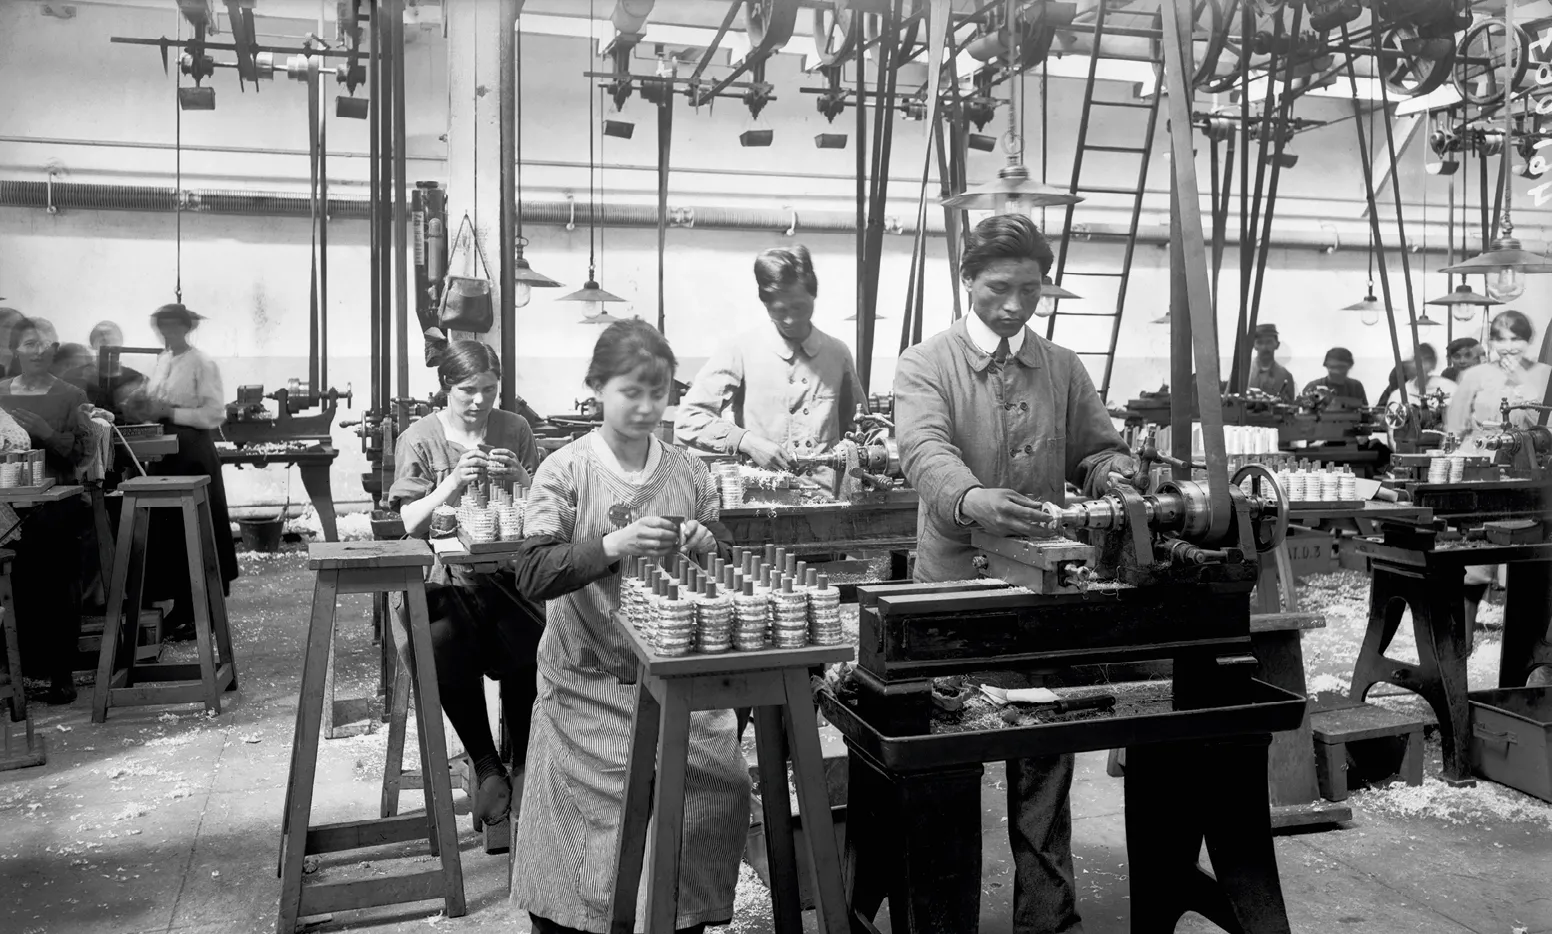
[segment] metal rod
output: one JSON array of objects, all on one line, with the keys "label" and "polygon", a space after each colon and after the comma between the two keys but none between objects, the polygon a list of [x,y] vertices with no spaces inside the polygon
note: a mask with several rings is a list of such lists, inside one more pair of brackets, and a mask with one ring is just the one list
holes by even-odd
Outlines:
[{"label": "metal rod", "polygon": [[[1398,375],[1405,376],[1401,364],[1399,337],[1395,323],[1387,265],[1384,259],[1383,239],[1374,191],[1373,170],[1369,146],[1362,119],[1355,119],[1358,147],[1365,184],[1366,201],[1374,252],[1378,254],[1380,279],[1395,364]],[[1362,107],[1357,91],[1356,74],[1353,64],[1353,58],[1349,58],[1347,64],[1348,77],[1353,94],[1352,103],[1355,114],[1361,117]],[[1401,405],[1407,405],[1406,379],[1398,379]]]},{"label": "metal rod", "polygon": [[726,35],[738,13],[743,7],[743,0],[730,0],[726,14],[711,42],[704,52],[689,80],[691,82],[697,81],[705,70]]},{"label": "metal rod", "polygon": [[[1259,308],[1264,282],[1265,271],[1269,256],[1272,223],[1275,215],[1275,204],[1280,182],[1283,155],[1287,137],[1281,130],[1282,122],[1290,113],[1294,98],[1291,93],[1292,73],[1291,67],[1285,73],[1283,88],[1278,100],[1278,121],[1275,135],[1273,160],[1261,232],[1256,244],[1257,256],[1255,271],[1255,281],[1247,323],[1247,330],[1242,339],[1247,342],[1252,342],[1259,315]],[[1295,10],[1291,32],[1298,36],[1302,23],[1304,9],[1301,5]],[[1249,362],[1246,356],[1247,380]]]},{"label": "metal rod", "polygon": [[392,69],[393,139],[394,230],[397,376],[397,397],[409,398],[409,370],[408,321],[410,313],[407,278],[410,274],[407,238],[407,183],[405,161],[406,118],[405,97],[405,48],[403,18],[403,0],[387,0],[394,62]]},{"label": "metal rod", "polygon": [[517,21],[521,0],[500,0],[498,11],[498,58],[500,63],[499,94],[500,203],[499,212],[499,256],[496,269],[489,272],[499,276],[499,348],[502,361],[501,398],[503,408],[514,412],[516,408],[516,268],[514,262],[517,232],[520,225],[517,197],[518,102],[520,93],[517,83]]},{"label": "metal rod", "polygon": [[666,238],[668,215],[669,174],[673,119],[674,96],[666,92],[657,104],[658,165],[657,182],[657,327],[661,334],[666,330],[666,293],[665,288]]},{"label": "metal rod", "polygon": [[[1241,240],[1241,305],[1235,337],[1230,384],[1230,393],[1242,391],[1248,381],[1248,358],[1244,348],[1251,330],[1252,289],[1255,276],[1255,258],[1266,179],[1268,146],[1271,141],[1273,103],[1276,85],[1271,76],[1276,70],[1277,56],[1275,50],[1269,60],[1267,85],[1258,145],[1256,175],[1246,236],[1253,239]],[[1280,16],[1274,24],[1273,48],[1285,31]],[[1246,81],[1248,86],[1248,55],[1241,62],[1247,76]],[[1242,104],[1242,108],[1249,107],[1247,102]],[[1250,95],[1242,94],[1242,101]]]},{"label": "metal rod", "polygon": [[[1413,359],[1419,364],[1419,396],[1421,397],[1426,380],[1420,369],[1420,337],[1418,328],[1414,290],[1410,269],[1410,261],[1405,229],[1402,202],[1399,190],[1400,177],[1392,123],[1390,116],[1387,85],[1381,81],[1382,109],[1386,117],[1384,121],[1387,152],[1390,162],[1390,188],[1393,198],[1407,304],[1411,337],[1414,353]],[[1378,52],[1378,38],[1375,47]]]},{"label": "metal rod", "polygon": [[[165,38],[151,39],[132,37],[110,37],[110,43],[152,46],[166,45],[170,48],[180,48],[196,45],[203,50],[238,51],[237,46],[231,43],[218,43],[206,41],[178,40]],[[249,48],[256,52],[266,52],[278,54],[346,58],[351,54],[349,50],[322,49],[316,48],[254,45]],[[228,66],[223,63],[214,63],[222,67],[236,67],[235,64]]]},{"label": "metal rod", "polygon": [[383,360],[379,353],[383,293],[381,271],[381,255],[385,246],[380,238],[382,209],[380,195],[381,180],[379,175],[381,120],[379,58],[381,16],[377,3],[372,3],[369,14],[370,46],[368,53],[369,200],[369,348],[370,378],[367,409],[380,412],[383,401],[378,391]]}]

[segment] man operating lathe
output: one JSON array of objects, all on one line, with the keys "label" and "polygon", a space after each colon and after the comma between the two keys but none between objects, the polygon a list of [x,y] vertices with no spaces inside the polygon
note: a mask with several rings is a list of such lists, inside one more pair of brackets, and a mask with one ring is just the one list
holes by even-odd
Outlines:
[{"label": "man operating lathe", "polygon": [[[967,236],[960,271],[974,313],[901,355],[894,385],[898,435],[904,471],[921,498],[915,578],[923,583],[975,579],[971,530],[1026,537],[1047,521],[1040,503],[1064,503],[1064,483],[1070,480],[1091,497],[1103,492],[1112,474],[1130,480],[1137,468],[1077,355],[1034,334],[1025,325],[1040,303],[1042,280],[1054,261],[1051,245],[1035,225],[1024,215],[999,215],[984,220]],[[1069,798],[1075,760],[1069,755],[1007,761],[1009,833],[1015,863],[1014,930],[1019,934],[1081,932],[1073,876]]]}]

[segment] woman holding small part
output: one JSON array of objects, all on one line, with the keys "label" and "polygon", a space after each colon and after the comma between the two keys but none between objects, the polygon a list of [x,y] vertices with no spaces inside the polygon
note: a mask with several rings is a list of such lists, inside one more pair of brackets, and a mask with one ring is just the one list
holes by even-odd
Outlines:
[{"label": "woman holding small part", "polygon": [[[516,838],[512,898],[517,908],[530,912],[534,934],[607,932],[636,696],[637,661],[627,634],[610,615],[618,607],[623,557],[662,558],[680,549],[693,555],[713,551],[720,499],[707,466],[680,448],[665,444],[654,435],[667,404],[675,363],[670,346],[652,326],[634,319],[611,324],[596,343],[586,382],[603,406],[603,426],[551,455],[539,469],[525,519],[526,538],[515,562],[519,587],[532,598],[548,601],[548,621],[539,649],[539,697],[534,709],[530,747],[532,762]],[[689,740],[676,929],[682,932],[729,922],[748,821],[749,776],[739,752],[732,710],[689,713]],[[691,517],[676,526],[670,517]],[[638,907],[647,889],[639,886]]]},{"label": "woman holding small part", "polygon": [[[492,738],[481,677],[501,680],[504,715],[512,736],[514,765],[525,766],[529,717],[535,695],[535,652],[543,626],[543,608],[518,594],[507,573],[480,573],[465,566],[447,566],[438,561],[431,570],[426,584],[432,645],[443,708],[473,763],[478,784],[473,810],[483,824],[498,823],[511,807],[512,785]],[[502,364],[493,348],[476,341],[455,341],[443,351],[438,367],[439,382],[447,397],[447,406],[412,424],[397,441],[394,481],[387,495],[391,506],[398,508],[408,535],[427,537],[436,507],[457,505],[463,496],[487,478],[527,487],[538,464],[538,450],[528,423],[520,416],[497,409]]]}]

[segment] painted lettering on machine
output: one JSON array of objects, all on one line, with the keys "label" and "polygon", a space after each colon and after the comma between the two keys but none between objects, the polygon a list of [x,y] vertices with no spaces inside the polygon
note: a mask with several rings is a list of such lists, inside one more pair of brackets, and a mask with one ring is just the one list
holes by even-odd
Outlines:
[{"label": "painted lettering on machine", "polygon": [[[1538,125],[1543,118],[1552,118],[1552,51],[1552,30],[1542,30],[1530,45],[1536,67],[1535,76],[1536,87],[1533,95]],[[1534,153],[1527,164],[1526,174],[1533,178],[1541,178],[1549,167],[1548,157],[1541,151],[1552,143],[1552,139],[1540,139],[1533,144]],[[1541,207],[1552,201],[1552,179],[1530,188],[1530,193],[1537,207]]]}]

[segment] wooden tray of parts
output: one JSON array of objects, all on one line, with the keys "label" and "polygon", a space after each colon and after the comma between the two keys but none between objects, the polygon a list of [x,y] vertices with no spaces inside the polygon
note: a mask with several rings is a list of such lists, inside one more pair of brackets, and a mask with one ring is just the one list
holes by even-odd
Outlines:
[{"label": "wooden tray of parts", "polygon": [[1308,705],[1304,697],[1251,678],[1241,696],[1223,696],[1221,705],[1187,710],[1171,710],[1132,716],[1112,716],[998,729],[896,736],[884,735],[826,687],[815,694],[824,716],[849,740],[880,763],[893,771],[918,771],[948,766],[1162,743],[1203,741],[1250,734],[1269,734],[1298,728]]},{"label": "wooden tray of parts", "polygon": [[475,542],[466,530],[460,527],[457,531],[457,537],[467,551],[473,555],[494,555],[498,556],[514,554],[522,544],[522,540],[500,540],[492,542]]},{"label": "wooden tray of parts", "polygon": [[693,651],[683,656],[664,656],[656,653],[637,629],[618,611],[612,614],[615,623],[629,636],[634,651],[647,673],[652,676],[665,677],[748,672],[793,667],[809,667],[852,661],[855,656],[855,646],[849,643],[829,646],[808,645],[794,649],[769,648],[756,651],[731,650],[719,653],[701,653]]}]

